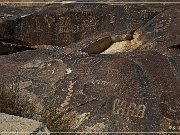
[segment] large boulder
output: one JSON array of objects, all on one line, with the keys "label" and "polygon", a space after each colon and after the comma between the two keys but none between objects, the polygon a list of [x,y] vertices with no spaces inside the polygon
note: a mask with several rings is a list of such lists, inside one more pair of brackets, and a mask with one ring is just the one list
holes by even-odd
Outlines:
[{"label": "large boulder", "polygon": [[[51,132],[144,132],[179,132],[180,120],[179,114],[180,80],[180,57],[178,27],[179,29],[179,5],[167,4],[88,4],[83,3],[79,4],[72,3],[70,4],[54,4],[42,7],[37,10],[31,12],[23,12],[11,13],[12,17],[2,17],[0,21],[0,55],[0,72],[0,112],[10,114],[40,121],[46,125]],[[2,11],[5,14],[8,8]]]},{"label": "large boulder", "polygon": [[[105,54],[138,50],[148,51],[149,50],[166,51],[167,48],[179,44],[179,27],[178,23],[180,18],[179,13],[179,4],[175,5],[169,4],[103,4],[92,3],[90,4],[84,3],[73,3],[65,4],[61,3],[59,4],[51,4],[35,10],[31,7],[25,9],[21,8],[14,13],[11,17],[1,19],[0,26],[0,41],[7,42],[22,46],[30,46],[34,48],[39,48],[44,47],[46,50],[49,45],[62,47],[63,46],[70,46],[78,51],[78,49],[90,54],[105,53]],[[0,11],[3,12],[12,13],[8,9]]]},{"label": "large boulder", "polygon": [[[155,52],[145,52],[123,53],[106,55],[104,54],[91,55],[79,53],[62,54],[62,49],[60,52],[33,50],[0,57],[0,72],[1,70],[0,79],[1,84],[0,97],[0,112],[2,112],[39,120],[46,124],[51,131],[67,132],[172,132],[179,131],[178,127],[180,123],[179,118],[179,109],[180,69],[180,59],[179,54],[173,52],[172,50],[165,55]],[[170,127],[176,127],[175,129]]]},{"label": "large boulder", "polygon": [[[70,3],[71,4],[54,4],[40,8],[40,11],[35,12],[29,15],[12,20],[4,21],[0,24],[0,39],[6,41],[22,44],[26,44],[27,46],[42,45],[47,45],[66,46],[72,44],[79,44],[83,43],[84,46],[95,42],[103,38],[107,39],[103,46],[110,46],[114,42],[122,41],[127,40],[137,40],[137,46],[133,49],[135,49],[142,44],[141,42],[145,43],[144,38],[138,42],[139,36],[150,35],[154,35],[154,29],[156,22],[160,20],[160,21],[158,27],[173,27],[177,24],[177,21],[174,22],[174,17],[175,15],[178,21],[179,16],[179,12],[178,5],[172,7],[172,5],[168,5],[159,4],[155,5],[149,4],[121,4],[117,5],[105,4]],[[171,7],[173,10],[168,12],[163,11]],[[168,31],[170,34],[175,32],[173,28],[172,31]],[[143,27],[140,31],[136,31],[139,27]],[[168,22],[162,22],[165,18]],[[162,28],[162,32],[164,29]]]}]

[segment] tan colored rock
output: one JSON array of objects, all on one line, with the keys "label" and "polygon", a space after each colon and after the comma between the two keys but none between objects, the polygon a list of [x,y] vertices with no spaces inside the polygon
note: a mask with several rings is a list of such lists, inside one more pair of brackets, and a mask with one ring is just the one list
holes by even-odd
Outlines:
[{"label": "tan colored rock", "polygon": [[24,118],[18,116],[10,115],[4,113],[0,113],[0,134],[3,135],[10,135],[12,134],[17,135],[21,133],[22,135],[23,133],[27,135],[34,134],[39,135],[40,132],[44,134],[45,135],[50,135],[50,133],[48,129],[40,122],[30,119]]}]

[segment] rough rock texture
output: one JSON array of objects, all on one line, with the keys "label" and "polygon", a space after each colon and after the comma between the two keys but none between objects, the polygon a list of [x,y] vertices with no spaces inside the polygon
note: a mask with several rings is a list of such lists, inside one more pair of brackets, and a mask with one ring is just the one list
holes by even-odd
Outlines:
[{"label": "rough rock texture", "polygon": [[39,135],[41,131],[41,133],[45,134],[43,135],[50,135],[50,133],[48,129],[40,122],[33,120],[29,119],[16,116],[6,114],[2,113],[0,113],[0,134],[3,135],[8,135],[12,134],[17,135],[21,133],[22,134],[24,133],[22,132],[27,132],[23,134],[31,135],[34,134]]},{"label": "rough rock texture", "polygon": [[61,52],[45,51],[34,50],[0,57],[0,70],[3,71],[0,76],[1,80],[0,107],[0,111],[16,115],[39,120],[46,124],[51,131],[62,131],[105,132],[170,132],[179,131],[179,129],[173,130],[168,127],[173,126],[178,127],[180,123],[179,114],[180,80],[179,82],[180,72],[180,56],[172,50],[165,55],[155,52],[122,53],[110,55],[90,55],[78,53],[72,53],[68,55],[61,56]]},{"label": "rough rock texture", "polygon": [[[166,35],[176,32],[173,28],[171,31],[165,31],[167,26],[167,28],[172,27],[176,25],[179,18],[179,11],[178,6],[173,5],[165,5],[159,4],[155,5],[147,4],[119,4],[115,5],[107,4],[78,4],[73,3],[69,4],[55,4],[47,6],[34,13],[30,15],[13,20],[3,21],[0,25],[0,40],[7,40],[10,42],[15,43],[24,44],[28,46],[41,45],[48,45],[65,46],[70,45],[75,43],[80,44],[83,42],[83,46],[86,47],[86,45],[97,41],[102,38],[109,37],[110,40],[106,46],[110,46],[114,42],[122,41],[127,40],[133,40],[133,37],[137,39],[140,45],[147,41],[142,37],[139,42],[139,36],[144,36],[144,33],[146,33],[147,29],[151,29],[147,32],[151,32],[153,39],[154,32],[153,28],[157,25],[158,28]],[[177,12],[177,19],[173,18],[173,11]],[[158,37],[163,35],[157,33],[160,31],[155,31]],[[166,19],[168,18],[167,22],[163,22],[163,17]],[[157,24],[158,19],[162,21]],[[139,31],[135,31],[141,27],[142,27]],[[168,38],[170,41],[175,39]],[[171,11],[168,10],[169,9],[170,7]],[[169,16],[172,16],[170,19]],[[163,10],[167,10],[167,12]],[[162,29],[159,27],[163,27]]]},{"label": "rough rock texture", "polygon": [[180,42],[180,24],[179,26],[180,18],[180,10],[178,9],[173,9],[175,8],[166,10],[160,14],[155,17],[147,23],[142,27],[137,30],[137,33],[141,33],[139,37],[139,40],[143,42],[142,43],[143,45],[138,48],[141,50],[152,50],[150,49],[162,50],[166,48],[166,47],[170,47],[174,45],[178,45]]},{"label": "rough rock texture", "polygon": [[[2,51],[0,57],[0,112],[37,120],[43,122],[51,132],[179,132],[180,122],[179,97],[180,99],[180,71],[179,28],[179,4],[174,5],[164,4],[94,4],[54,4],[40,8],[34,11],[29,15],[23,17],[20,15],[15,18],[3,18],[0,24],[0,43],[2,47]],[[16,49],[16,46],[20,47],[24,46],[26,51]],[[37,48],[36,50],[31,50],[26,47]],[[8,45],[14,51],[9,51]]]}]

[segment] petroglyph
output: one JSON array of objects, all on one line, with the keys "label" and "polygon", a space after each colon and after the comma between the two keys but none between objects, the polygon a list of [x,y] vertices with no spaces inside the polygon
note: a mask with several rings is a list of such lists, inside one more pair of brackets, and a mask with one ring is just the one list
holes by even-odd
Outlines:
[{"label": "petroglyph", "polygon": [[83,20],[82,25],[82,29],[83,27],[82,31],[86,30],[90,30],[95,29],[97,24],[96,23],[96,17],[94,16],[89,16],[87,19]]},{"label": "petroglyph", "polygon": [[137,105],[134,103],[129,103],[123,100],[117,99],[114,100],[113,109],[113,114],[118,114],[123,116],[132,117],[130,116],[140,118],[144,118],[146,107],[145,105]]},{"label": "petroglyph", "polygon": [[110,67],[108,66],[105,71],[103,68],[102,72],[107,72],[107,77],[110,76],[114,77],[112,76],[114,75],[116,75],[114,74],[119,75],[120,71],[119,70],[112,67]]},{"label": "petroglyph", "polygon": [[84,68],[80,69],[80,68],[75,70],[76,72],[76,74],[81,75],[85,75],[85,76],[93,73],[91,69],[88,67],[86,68]]},{"label": "petroglyph", "polygon": [[70,80],[69,85],[67,89],[67,95],[64,101],[60,106],[64,108],[65,106],[69,105],[70,98],[72,97],[73,89],[73,85],[77,82],[73,82],[71,81]]},{"label": "petroglyph", "polygon": [[115,23],[116,17],[114,14],[115,13],[110,13],[112,14],[109,14],[110,19],[110,23],[113,24]]},{"label": "petroglyph", "polygon": [[119,85],[120,84],[115,84],[110,81],[109,82],[100,80],[94,80],[90,83],[100,85],[113,87],[115,90]]},{"label": "petroglyph", "polygon": [[172,21],[171,17],[170,19],[169,17],[168,20],[161,20],[152,24],[153,29],[154,28],[153,32],[155,33],[162,32],[169,27]]},{"label": "petroglyph", "polygon": [[55,22],[55,18],[52,16],[48,16],[47,14],[44,18],[48,25],[48,28],[51,28],[52,24]]},{"label": "petroglyph", "polygon": [[[72,43],[79,43],[80,41],[90,37],[94,37],[94,38],[100,34],[105,33],[109,33],[121,35],[133,30],[142,25],[146,21],[153,17],[158,11],[150,10],[145,7],[133,5],[133,6],[128,5],[129,6],[125,7],[126,5],[117,5],[111,6],[107,4],[89,5],[91,4],[83,4],[77,8],[76,4],[65,5],[59,4],[60,8],[56,5],[44,8],[38,12],[29,15],[18,19],[13,22],[14,26],[13,25],[11,30],[11,27],[6,28],[10,24],[3,24],[4,26],[0,26],[9,30],[14,32],[13,38],[27,43],[31,46],[44,44],[49,45],[51,44],[55,46],[66,46]],[[3,33],[4,29],[0,32]],[[1,35],[5,37],[7,35]],[[13,37],[10,34],[9,37]],[[34,38],[38,37],[38,39]]]},{"label": "petroglyph", "polygon": [[42,80],[47,83],[51,85],[52,86],[60,79],[64,79],[64,77],[66,73],[66,67],[67,65],[63,63],[64,62],[60,60],[56,60],[54,61],[50,61],[46,64],[46,68],[45,66],[37,75],[37,78],[38,80]]},{"label": "petroglyph", "polygon": [[[1,64],[0,69],[0,84],[10,87],[13,81],[15,86],[19,84],[20,89],[18,93],[13,89],[8,91],[2,87],[0,91],[0,108],[3,112],[36,118],[46,124],[52,132],[111,132],[158,132],[175,131],[173,126],[179,124],[178,99],[179,82],[178,84],[179,50],[177,47],[172,47],[179,45],[177,38],[179,38],[178,29],[178,12],[174,12],[174,7],[171,12],[167,11],[172,8],[162,4],[119,4],[118,5],[81,3],[75,4],[70,4],[53,4],[42,8],[35,12],[24,17],[19,16],[16,20],[11,16],[8,22],[5,17],[0,20],[0,39],[3,42],[9,42],[8,46],[15,45],[21,47],[22,45],[37,48],[33,50],[24,51],[0,57]],[[161,44],[166,50],[170,45],[171,49],[164,53],[152,51],[153,49],[161,50],[157,47]],[[167,57],[174,59],[170,64]],[[51,47],[56,45],[58,48]],[[172,91],[174,94],[168,93]],[[172,129],[168,128],[172,125]]]},{"label": "petroglyph", "polygon": [[70,17],[59,17],[57,21],[57,25],[56,29],[57,33],[70,32],[74,32],[73,29],[73,24],[71,24],[71,20]]},{"label": "petroglyph", "polygon": [[72,70],[69,68],[66,69],[66,74],[68,74],[72,73]]},{"label": "petroglyph", "polygon": [[150,16],[151,16],[153,12],[145,10],[142,10],[141,12],[141,16],[140,14],[141,18],[143,18],[145,20],[146,19]]},{"label": "petroglyph", "polygon": [[33,31],[38,32],[43,32],[43,29],[41,23],[40,17],[36,18],[33,18],[33,21],[34,19],[36,29]]},{"label": "petroglyph", "polygon": [[74,69],[74,73],[81,76],[78,76],[82,78],[87,76],[89,76],[87,75],[93,74],[93,68],[88,65],[91,65],[96,66],[97,64],[101,62],[102,59],[93,59],[89,58],[91,59],[83,58],[82,58],[75,60],[73,63],[73,65],[79,64],[77,65],[84,65],[80,67],[76,67],[78,68]]},{"label": "petroglyph", "polygon": [[84,58],[79,58],[81,59],[77,59],[72,63],[73,65],[77,64],[81,65],[86,66],[90,64],[94,65],[98,64],[101,60],[102,59],[98,59]]},{"label": "petroglyph", "polygon": [[[57,19],[56,32],[60,34],[61,33],[70,33],[70,32],[74,33],[81,32],[87,30],[91,30],[96,28],[96,17],[94,15],[90,16],[91,15],[84,13],[80,13],[82,14],[73,14],[69,17],[65,17],[59,16],[61,17],[56,16]],[[82,21],[83,22],[78,22],[82,24],[80,25],[77,23],[71,23],[74,21],[78,21],[76,22],[80,21],[81,19]],[[72,19],[73,18],[75,19]]]}]

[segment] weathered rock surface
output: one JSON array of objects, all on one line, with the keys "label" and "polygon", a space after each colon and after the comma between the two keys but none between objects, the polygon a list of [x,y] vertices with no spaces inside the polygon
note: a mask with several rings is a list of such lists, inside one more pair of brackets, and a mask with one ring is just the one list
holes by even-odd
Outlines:
[{"label": "weathered rock surface", "polygon": [[[170,47],[179,44],[179,22],[180,18],[179,13],[179,4],[175,5],[169,4],[109,4],[102,4],[72,3],[70,4],[54,4],[39,8],[39,11],[29,8],[30,15],[28,15],[27,10],[20,11],[13,15],[14,19],[3,19],[0,24],[0,40],[5,42],[16,43],[17,45],[32,46],[42,46],[51,45],[60,47],[69,45],[70,46],[88,53],[94,53],[92,54],[103,53],[107,54],[110,53],[138,50],[154,50],[163,51]],[[21,13],[21,16],[16,16]]]},{"label": "weathered rock surface", "polygon": [[[174,53],[172,49],[166,56],[156,52],[145,52],[123,53],[108,55],[90,55],[78,53],[72,53],[68,55],[62,55],[60,52],[33,50],[0,57],[0,71],[4,71],[0,75],[1,88],[0,99],[0,112],[4,112],[16,115],[39,120],[46,124],[51,131],[94,132],[177,132],[180,124],[179,118],[180,76],[180,58],[179,54]],[[176,130],[170,128],[170,126],[176,127]]]},{"label": "weathered rock surface", "polygon": [[32,134],[36,135],[40,134],[40,132],[44,134],[45,135],[50,135],[50,133],[48,129],[40,122],[33,120],[29,119],[16,116],[10,115],[4,113],[0,113],[0,134],[3,135],[8,135],[12,134],[17,135],[21,133],[22,134],[27,134],[32,135]]},{"label": "weathered rock surface", "polygon": [[[159,4],[155,5],[151,4],[122,4],[116,5],[112,4],[54,4],[43,7],[28,14],[21,11],[14,14],[12,18],[2,18],[0,24],[0,43],[2,48],[0,53],[5,55],[0,55],[0,112],[37,120],[43,122],[51,132],[179,132],[180,122],[179,100],[180,96],[180,61],[179,38],[179,5]],[[26,46],[39,49],[31,50],[24,48],[26,51],[16,49],[16,47]],[[4,9],[3,13],[8,11]],[[48,50],[42,50],[43,47]]]},{"label": "weathered rock surface", "polygon": [[[71,1],[43,0],[38,1],[30,0],[2,0],[0,5],[7,5],[5,6],[1,6],[0,11],[0,23],[6,20],[6,24],[2,23],[1,28],[2,26],[1,33],[3,35],[1,40],[5,41],[9,40],[9,41],[18,43],[22,45],[23,43],[27,45],[54,45],[63,46],[80,41],[84,39],[86,44],[89,40],[92,42],[96,42],[99,38],[103,38],[107,36],[112,39],[107,43],[111,45],[113,41],[114,42],[128,39],[128,41],[123,42],[123,48],[119,51],[127,51],[135,49],[139,46],[141,42],[147,42],[145,41],[139,41],[138,46],[132,47],[134,45],[133,38],[133,34],[139,25],[143,26],[142,24],[147,22],[147,20],[151,20],[154,16],[172,6],[172,9],[180,7],[173,3],[179,1],[177,0],[170,1],[166,0],[160,0],[159,3],[153,4],[143,4],[143,0],[138,0],[136,2],[142,2],[142,4],[127,4],[128,3],[120,4],[115,2],[131,2],[134,0],[101,0],[101,2],[107,2],[106,6],[102,6],[105,4],[97,4],[98,0],[89,0],[84,2],[93,2],[90,5],[86,3],[81,4],[76,2],[83,2],[82,0]],[[32,35],[36,35],[34,37],[38,37],[40,41],[35,41]],[[99,9],[92,7],[94,1]],[[56,6],[51,2],[62,2]],[[54,8],[58,8],[63,6],[63,10],[57,10]],[[36,10],[41,12],[35,14],[31,16],[31,14],[35,12]],[[160,4],[160,2],[173,2],[166,4]],[[146,2],[154,2],[154,0],[144,0]],[[32,29],[32,26],[29,32],[29,25],[35,26]],[[173,31],[168,31],[166,35],[171,33]],[[66,5],[66,3],[72,3],[72,5]],[[21,17],[26,19],[16,19]],[[28,32],[24,36],[24,31]],[[145,30],[142,35],[140,36],[144,36]],[[156,25],[152,20],[153,24],[151,25]],[[151,30],[151,34],[155,33]],[[18,37],[20,33],[20,41]],[[69,8],[74,8],[70,11]],[[43,12],[39,10],[44,9]],[[99,25],[103,27],[98,28]],[[19,27],[21,29],[19,34]],[[138,32],[135,34],[139,36]],[[117,30],[122,32],[116,32]],[[153,48],[148,46],[147,48]],[[55,9],[57,11],[52,11]],[[30,16],[26,18],[25,16]],[[78,5],[78,8],[75,6]],[[87,8],[87,10],[83,9]],[[39,30],[43,30],[40,32]],[[101,15],[98,17],[96,16]],[[27,36],[31,35],[30,37]]]},{"label": "weathered rock surface", "polygon": [[166,10],[162,13],[158,15],[151,20],[145,25],[141,28],[136,31],[137,33],[141,33],[139,37],[139,39],[142,43],[143,45],[138,47],[141,50],[163,50],[174,45],[174,46],[179,44],[180,42],[180,24],[179,26],[180,18],[180,10],[178,9],[168,9],[170,10]]}]

